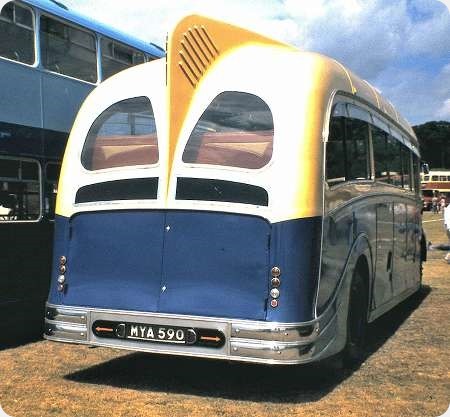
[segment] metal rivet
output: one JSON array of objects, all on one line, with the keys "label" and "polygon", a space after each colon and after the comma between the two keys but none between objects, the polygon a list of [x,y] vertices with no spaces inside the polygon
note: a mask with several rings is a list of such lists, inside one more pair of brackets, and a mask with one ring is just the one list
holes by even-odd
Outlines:
[{"label": "metal rivet", "polygon": [[61,274],[64,274],[66,271],[66,266],[64,265],[60,265],[60,266],[59,270]]},{"label": "metal rivet", "polygon": [[276,308],[278,305],[278,300],[274,299],[272,299],[270,303],[271,307]]},{"label": "metal rivet", "polygon": [[164,292],[165,291],[167,287],[165,285],[161,288],[162,292]]},{"label": "metal rivet", "polygon": [[237,352],[236,351],[239,349],[237,347],[233,347],[233,351]]},{"label": "metal rivet", "polygon": [[171,228],[168,224],[166,227],[166,231],[170,231]]},{"label": "metal rivet", "polygon": [[279,267],[276,266],[272,268],[271,273],[273,277],[279,277],[281,275],[281,271]]},{"label": "metal rivet", "polygon": [[60,259],[60,263],[61,265],[65,265],[67,262],[67,258],[65,256],[61,256]]},{"label": "metal rivet", "polygon": [[284,335],[287,336],[289,335],[288,332],[285,332]]},{"label": "metal rivet", "polygon": [[276,288],[272,288],[274,289],[271,289],[270,293],[271,297],[276,299],[277,298],[280,296],[280,291]]},{"label": "metal rivet", "polygon": [[64,275],[59,275],[57,279],[58,283],[60,284],[64,284],[65,280],[66,280]]},{"label": "metal rivet", "polygon": [[235,333],[239,333],[240,331],[241,330],[237,328],[236,330],[235,328]]}]

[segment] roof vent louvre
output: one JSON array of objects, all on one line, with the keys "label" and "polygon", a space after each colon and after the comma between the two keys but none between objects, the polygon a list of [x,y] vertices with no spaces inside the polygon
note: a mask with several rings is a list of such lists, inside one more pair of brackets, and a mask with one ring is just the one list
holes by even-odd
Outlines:
[{"label": "roof vent louvre", "polygon": [[204,26],[199,26],[195,25],[187,30],[183,35],[181,42],[181,47],[179,53],[180,58],[179,65],[180,68],[193,87],[197,85],[201,78],[209,67],[219,55],[219,50]]}]

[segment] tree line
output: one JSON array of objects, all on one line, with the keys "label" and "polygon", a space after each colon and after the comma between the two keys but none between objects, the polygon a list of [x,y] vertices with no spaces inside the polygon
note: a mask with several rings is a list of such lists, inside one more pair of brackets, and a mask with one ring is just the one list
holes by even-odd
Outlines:
[{"label": "tree line", "polygon": [[419,141],[422,159],[423,162],[428,163],[431,169],[437,169],[439,168],[450,169],[450,122],[444,121],[431,121],[420,125],[413,126],[413,128]]}]

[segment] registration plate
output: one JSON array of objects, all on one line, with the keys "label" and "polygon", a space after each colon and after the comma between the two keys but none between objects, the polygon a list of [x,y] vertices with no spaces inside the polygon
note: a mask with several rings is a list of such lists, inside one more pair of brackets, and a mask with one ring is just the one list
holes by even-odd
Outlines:
[{"label": "registration plate", "polygon": [[117,323],[102,321],[96,321],[93,326],[94,333],[100,337],[110,337],[124,339],[138,340],[152,342],[158,342],[174,344],[194,344],[197,340],[197,335],[194,329],[182,327],[141,323]]},{"label": "registration plate", "polygon": [[171,343],[178,344],[186,344],[187,342],[192,340],[192,336],[195,336],[193,329],[188,329],[177,327],[143,324],[126,324],[125,338],[130,339]]}]

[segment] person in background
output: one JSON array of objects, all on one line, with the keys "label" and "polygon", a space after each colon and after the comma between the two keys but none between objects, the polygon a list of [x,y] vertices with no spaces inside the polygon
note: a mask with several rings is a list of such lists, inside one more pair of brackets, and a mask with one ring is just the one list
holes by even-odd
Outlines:
[{"label": "person in background", "polygon": [[[448,241],[449,246],[450,244],[450,203],[444,210],[444,226],[446,230]],[[450,264],[450,247],[449,250],[444,259]]]},{"label": "person in background", "polygon": [[443,214],[446,204],[446,200],[445,196],[441,196],[440,203],[440,209],[442,212]]},{"label": "person in background", "polygon": [[432,202],[432,211],[433,213],[437,213],[438,209],[438,198],[435,193],[434,195],[433,193]]}]

